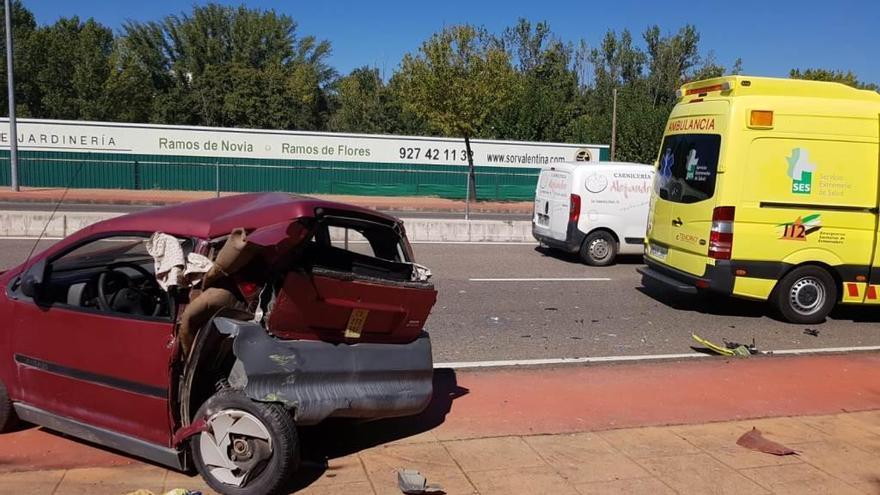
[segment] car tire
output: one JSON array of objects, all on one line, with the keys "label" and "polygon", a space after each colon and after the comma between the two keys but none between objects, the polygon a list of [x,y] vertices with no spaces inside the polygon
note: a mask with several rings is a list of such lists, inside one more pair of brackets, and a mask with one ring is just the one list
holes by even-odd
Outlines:
[{"label": "car tire", "polygon": [[802,266],[791,271],[779,281],[773,295],[775,308],[782,319],[788,322],[798,324],[815,324],[823,322],[836,304],[838,296],[838,290],[837,283],[828,271],[818,266]]},{"label": "car tire", "polygon": [[618,249],[617,241],[609,232],[600,230],[591,233],[587,236],[581,246],[580,253],[581,259],[587,264],[593,266],[606,266],[613,263],[617,253]]},{"label": "car tire", "polygon": [[217,392],[204,403],[196,414],[196,418],[207,418],[209,429],[191,438],[190,446],[195,467],[211,488],[224,495],[273,494],[282,492],[288,485],[292,476],[299,466],[299,442],[295,425],[291,414],[279,404],[257,402],[249,399],[239,390],[226,388]]},{"label": "car tire", "polygon": [[9,398],[7,390],[4,384],[0,380],[0,433],[4,433],[12,430],[18,424],[18,419],[15,413],[11,399]]}]

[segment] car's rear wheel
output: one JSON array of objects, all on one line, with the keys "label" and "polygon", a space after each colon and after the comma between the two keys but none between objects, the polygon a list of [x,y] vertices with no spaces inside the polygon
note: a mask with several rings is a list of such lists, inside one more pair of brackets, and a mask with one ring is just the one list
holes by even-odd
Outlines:
[{"label": "car's rear wheel", "polygon": [[6,388],[2,381],[0,381],[0,433],[7,432],[14,428],[18,421]]},{"label": "car's rear wheel", "polygon": [[252,401],[239,391],[232,389],[222,389],[205,402],[198,411],[196,418],[206,417],[209,429],[192,438],[190,443],[195,466],[211,488],[225,495],[274,494],[284,489],[299,465],[299,443],[293,419],[288,411],[279,405]]},{"label": "car's rear wheel", "polygon": [[606,266],[612,264],[616,256],[618,247],[617,242],[609,232],[600,230],[590,233],[585,239],[581,247],[580,254],[581,259],[586,263],[592,266]]},{"label": "car's rear wheel", "polygon": [[836,304],[838,296],[838,287],[833,277],[823,268],[816,266],[805,266],[794,269],[779,281],[774,293],[774,304],[780,316],[786,321],[798,324],[814,324],[823,322]]}]

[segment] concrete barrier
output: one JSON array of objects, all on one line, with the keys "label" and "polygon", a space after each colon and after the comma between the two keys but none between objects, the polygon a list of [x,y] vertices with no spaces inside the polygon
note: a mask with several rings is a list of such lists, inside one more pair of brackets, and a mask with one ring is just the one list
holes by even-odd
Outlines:
[{"label": "concrete barrier", "polygon": [[[531,223],[527,221],[489,220],[476,220],[466,221],[461,219],[405,218],[404,223],[410,242],[536,242],[531,234]],[[0,212],[0,237],[38,237],[45,227],[44,237],[52,238],[65,237],[91,224],[124,214],[116,212],[84,212],[58,211],[54,215],[49,211],[29,211],[7,210]]]}]

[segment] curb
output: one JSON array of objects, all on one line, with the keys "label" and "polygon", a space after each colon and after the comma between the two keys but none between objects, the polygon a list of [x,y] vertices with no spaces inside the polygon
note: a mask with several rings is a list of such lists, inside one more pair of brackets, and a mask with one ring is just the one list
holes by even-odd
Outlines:
[{"label": "curb", "polygon": [[[502,242],[529,243],[536,242],[532,236],[530,221],[516,220],[479,220],[407,218],[404,223],[410,242]],[[83,228],[100,221],[124,215],[118,212],[82,212],[60,211],[52,215],[52,211],[23,211],[5,210],[0,212],[0,237],[37,237],[45,230],[42,236],[52,238],[65,237]]]}]

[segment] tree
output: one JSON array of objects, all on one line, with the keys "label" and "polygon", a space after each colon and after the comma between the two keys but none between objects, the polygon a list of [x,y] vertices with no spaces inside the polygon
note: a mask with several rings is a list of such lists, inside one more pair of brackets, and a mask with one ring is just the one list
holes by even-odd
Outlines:
[{"label": "tree", "polygon": [[384,83],[377,69],[364,66],[353,70],[349,75],[342,78],[336,83],[336,108],[330,119],[328,126],[331,131],[348,132],[383,133],[389,132],[393,127],[391,123],[388,109],[391,93]]},{"label": "tree", "polygon": [[510,100],[506,107],[492,115],[491,122],[495,137],[521,140],[560,141],[564,139],[564,130],[574,115],[574,103],[579,91],[577,75],[572,67],[573,48],[554,38],[547,23],[541,22],[534,25],[522,18],[516,25],[505,30],[501,42],[511,58],[519,62]]},{"label": "tree", "polygon": [[[130,22],[125,25],[122,45],[127,52],[122,69],[135,73],[145,73],[156,95],[151,112],[151,120],[164,123],[195,124],[307,129],[313,130],[323,128],[329,108],[327,88],[335,79],[335,71],[326,62],[331,45],[312,36],[299,37],[296,31],[297,25],[290,17],[271,11],[209,4],[194,7],[191,14],[170,15],[160,21],[143,23]],[[255,84],[259,86],[247,88],[238,84]]]},{"label": "tree", "polygon": [[76,17],[60,19],[52,25],[40,28],[33,35],[32,46],[40,48],[38,54],[33,55],[38,66],[33,76],[35,85],[40,97],[40,113],[43,118],[65,119],[104,120],[107,111],[102,107],[104,87],[110,73],[110,58],[113,46],[113,35],[111,30],[92,19],[82,21]]},{"label": "tree", "polygon": [[[35,87],[33,74],[38,65],[32,56],[43,48],[33,46],[32,40],[37,28],[35,19],[32,13],[24,7],[21,1],[17,0],[11,4],[12,13],[14,61],[16,110],[18,115],[23,117],[39,115],[39,93]],[[4,34],[0,39],[0,77],[5,90],[0,92],[0,115],[8,116],[8,95],[5,89],[7,78],[6,44],[5,29],[5,11],[0,8],[0,23],[3,27]]]},{"label": "tree", "polygon": [[844,71],[813,68],[809,68],[803,71],[799,69],[792,69],[788,76],[793,79],[800,79],[822,81],[837,82],[859,89],[864,89],[878,91],[880,88],[877,84],[859,81],[856,75],[851,71]]},{"label": "tree", "polygon": [[485,30],[468,25],[460,25],[446,28],[423,43],[417,55],[405,54],[399,73],[404,108],[428,122],[432,131],[449,136],[492,136],[492,130],[488,128],[487,122],[492,114],[505,106],[511,97],[514,75],[508,54],[491,41]]}]

